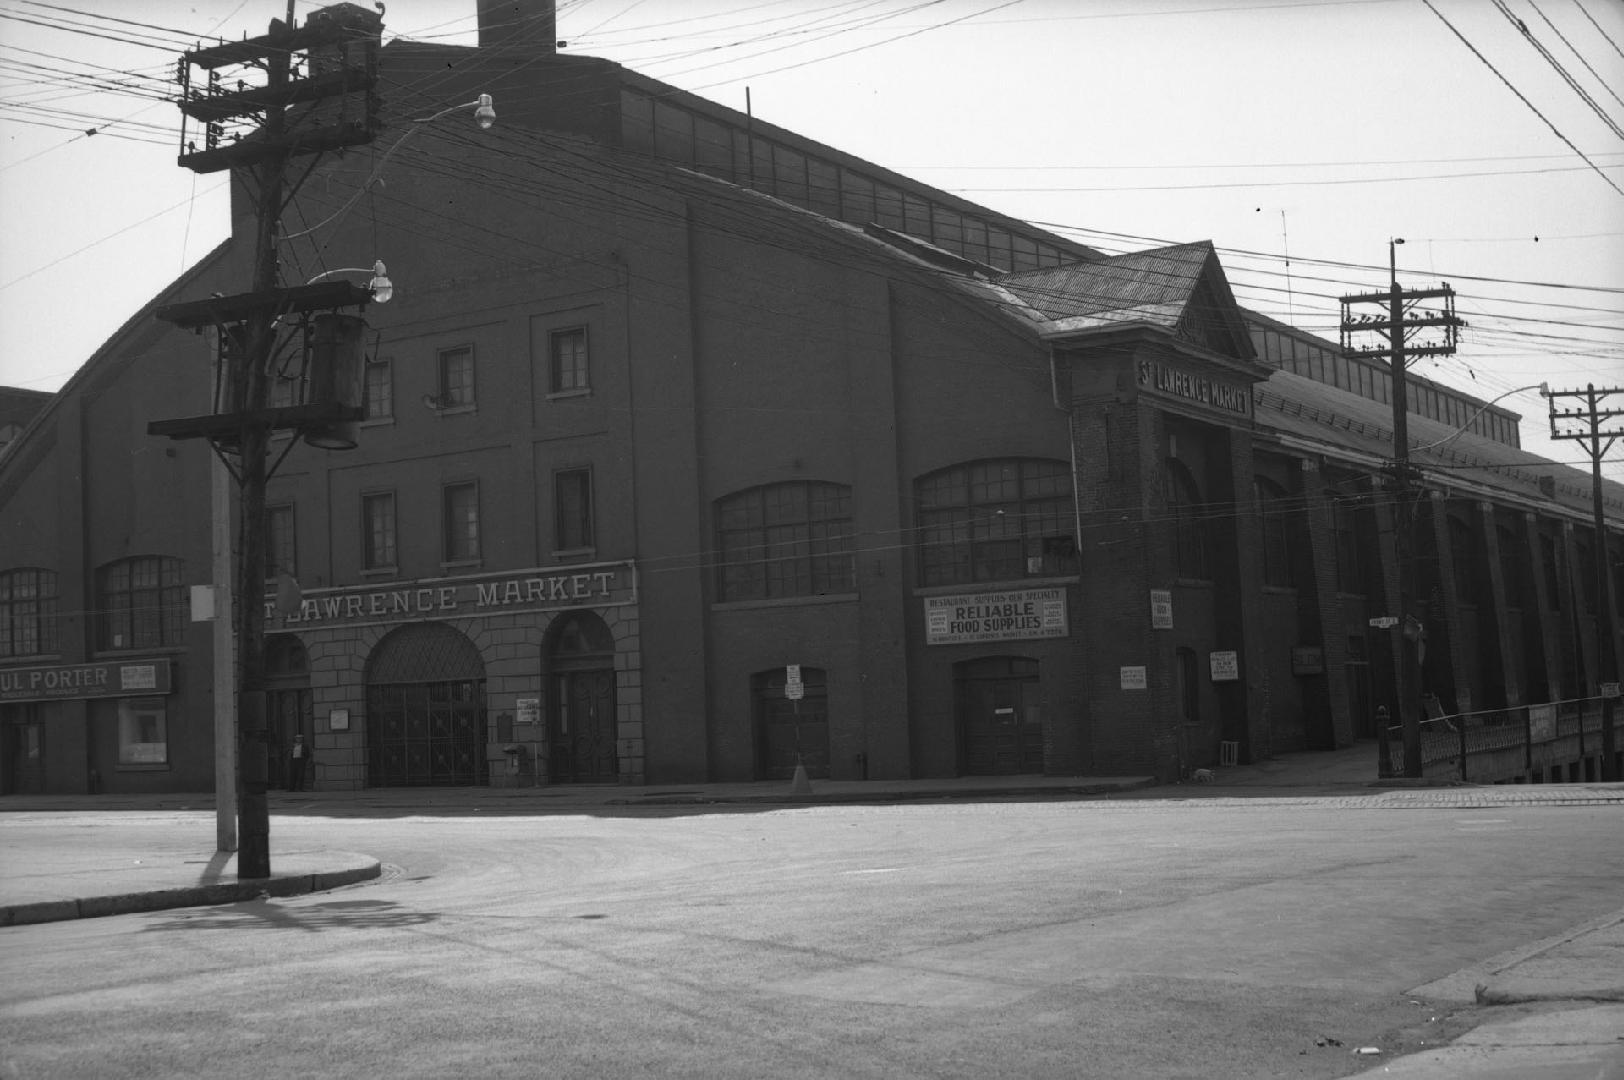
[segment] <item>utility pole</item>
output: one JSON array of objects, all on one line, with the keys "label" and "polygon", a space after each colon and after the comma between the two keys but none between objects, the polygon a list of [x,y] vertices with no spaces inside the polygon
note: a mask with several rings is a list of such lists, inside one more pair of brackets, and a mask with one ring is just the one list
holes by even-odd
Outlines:
[{"label": "utility pole", "polygon": [[[1608,538],[1604,516],[1601,465],[1607,451],[1624,432],[1624,408],[1602,408],[1609,396],[1624,395],[1624,387],[1598,389],[1591,383],[1583,390],[1547,391],[1552,439],[1575,440],[1583,444],[1592,461],[1593,546],[1594,550],[1599,676],[1599,690],[1602,700],[1602,780],[1617,781],[1619,777],[1615,736],[1615,709],[1620,694]],[[1584,409],[1557,409],[1557,399],[1576,399],[1584,401]]]},{"label": "utility pole", "polygon": [[[1454,292],[1447,283],[1436,289],[1400,290],[1396,273],[1396,247],[1406,242],[1401,237],[1389,240],[1390,288],[1384,292],[1342,297],[1341,335],[1344,354],[1390,358],[1392,391],[1394,458],[1392,466],[1392,485],[1395,501],[1394,555],[1399,582],[1399,611],[1396,624],[1401,634],[1397,690],[1405,777],[1422,777],[1420,716],[1421,700],[1420,667],[1424,643],[1424,622],[1415,611],[1414,513],[1417,490],[1412,481],[1408,437],[1407,358],[1454,354],[1462,321],[1454,313]],[[1354,347],[1355,337],[1362,333],[1383,333],[1387,348]],[[1352,316],[1353,304],[1376,303],[1385,307],[1385,316]],[[1413,306],[1421,300],[1441,300],[1441,312],[1419,311]],[[1443,338],[1410,343],[1410,335],[1441,329]],[[1384,617],[1372,624],[1396,625]]]},{"label": "utility pole", "polygon": [[[185,117],[202,125],[203,147],[199,148],[183,127],[181,165],[201,173],[232,170],[257,206],[251,292],[168,306],[157,317],[194,331],[214,327],[220,349],[214,414],[148,424],[149,435],[208,439],[240,487],[234,622],[237,644],[239,879],[269,878],[268,753],[265,699],[266,489],[269,477],[295,443],[291,439],[275,464],[268,462],[272,432],[288,430],[321,447],[353,446],[333,433],[361,418],[359,336],[354,356],[317,355],[312,349],[312,330],[341,309],[365,307],[369,290],[344,281],[290,288],[280,286],[280,216],[299,183],[286,178],[290,161],[372,141],[380,127],[377,87],[381,16],[346,3],[312,12],[302,28],[295,27],[291,0],[285,21],[272,20],[267,35],[190,51],[182,57],[180,107]],[[267,407],[271,370],[301,341],[299,373],[315,386],[345,389],[283,408]],[[315,369],[317,364],[345,366],[346,375]]]}]

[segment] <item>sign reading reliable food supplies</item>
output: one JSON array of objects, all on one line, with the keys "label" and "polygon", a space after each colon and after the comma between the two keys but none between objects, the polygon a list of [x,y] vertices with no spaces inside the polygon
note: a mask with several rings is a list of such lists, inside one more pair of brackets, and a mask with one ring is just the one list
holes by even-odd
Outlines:
[{"label": "sign reading reliable food supplies", "polygon": [[1067,636],[1068,630],[1065,589],[1057,587],[933,596],[924,598],[927,644],[934,645]]}]

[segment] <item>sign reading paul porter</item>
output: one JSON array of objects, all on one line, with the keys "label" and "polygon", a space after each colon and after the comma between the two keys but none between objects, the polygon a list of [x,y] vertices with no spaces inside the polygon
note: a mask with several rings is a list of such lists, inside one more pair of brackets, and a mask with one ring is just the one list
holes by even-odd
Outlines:
[{"label": "sign reading paul porter", "polygon": [[992,592],[943,595],[924,598],[927,644],[934,645],[1067,636],[1068,630],[1065,588],[1055,587]]}]

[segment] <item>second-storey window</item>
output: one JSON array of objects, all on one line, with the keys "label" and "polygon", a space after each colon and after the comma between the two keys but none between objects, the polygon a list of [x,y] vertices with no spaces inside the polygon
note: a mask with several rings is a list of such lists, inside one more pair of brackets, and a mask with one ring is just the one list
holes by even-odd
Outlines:
[{"label": "second-storey window", "polygon": [[583,326],[553,332],[550,336],[550,390],[554,393],[585,390],[589,388],[587,333]]},{"label": "second-storey window", "polygon": [[1297,583],[1294,571],[1301,511],[1290,502],[1285,490],[1268,478],[1259,476],[1254,479],[1254,493],[1262,551],[1263,579],[1266,585],[1281,587],[1295,587]]},{"label": "second-storey window", "polygon": [[444,562],[451,563],[475,561],[480,558],[480,533],[478,487],[475,482],[461,482],[447,485],[443,488]]},{"label": "second-storey window", "polygon": [[391,361],[387,358],[370,360],[365,365],[363,406],[365,420],[383,420],[393,417],[393,377]]},{"label": "second-storey window", "polygon": [[855,592],[854,536],[850,486],[819,482],[787,482],[749,490],[718,500],[716,507],[720,556],[718,599],[731,601]]},{"label": "second-storey window", "polygon": [[1170,457],[1164,462],[1167,506],[1174,534],[1175,569],[1178,576],[1185,579],[1210,580],[1211,572],[1209,525],[1200,490],[1192,473],[1182,462]]},{"label": "second-storey window", "polygon": [[138,556],[105,565],[98,573],[98,647],[104,649],[140,649],[183,644],[189,608],[186,590],[182,582],[182,563],[180,559],[158,556]]},{"label": "second-storey window", "polygon": [[266,507],[267,564],[267,577],[274,577],[281,573],[297,578],[297,557],[294,507],[291,503]]},{"label": "second-storey window", "polygon": [[475,404],[475,378],[473,349],[467,346],[444,350],[439,353],[439,404],[442,409],[472,408]]},{"label": "second-storey window", "polygon": [[391,569],[397,566],[395,505],[393,492],[378,492],[364,495],[362,499],[362,514],[363,568],[368,570]]},{"label": "second-storey window", "polygon": [[47,569],[25,568],[0,573],[0,657],[26,656],[58,652],[57,621],[58,586],[56,572]]},{"label": "second-storey window", "polygon": [[557,551],[578,551],[594,547],[593,510],[591,472],[587,468],[559,471],[554,477],[555,499],[555,543]]},{"label": "second-storey window", "polygon": [[996,459],[952,467],[921,478],[915,486],[918,521],[921,583],[926,586],[970,583],[1076,573],[1078,564],[1073,532],[1074,522],[1070,469],[1066,462],[1040,459]]}]

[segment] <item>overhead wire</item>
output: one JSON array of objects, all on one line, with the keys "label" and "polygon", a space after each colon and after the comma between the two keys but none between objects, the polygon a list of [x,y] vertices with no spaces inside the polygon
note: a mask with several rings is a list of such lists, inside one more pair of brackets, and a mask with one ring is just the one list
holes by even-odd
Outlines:
[{"label": "overhead wire", "polygon": [[1582,151],[1542,112],[1490,61],[1438,10],[1431,0],[1420,1],[1486,66],[1496,75],[1506,87],[1547,125],[1551,131],[1593,169],[1617,193],[1624,197],[1624,188],[1620,188],[1611,178]]}]

